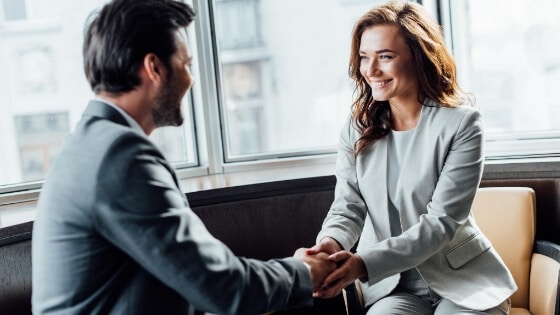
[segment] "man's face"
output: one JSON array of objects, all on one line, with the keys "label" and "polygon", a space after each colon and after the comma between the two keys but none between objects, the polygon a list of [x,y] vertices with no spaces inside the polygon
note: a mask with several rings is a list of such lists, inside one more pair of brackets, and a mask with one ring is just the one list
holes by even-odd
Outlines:
[{"label": "man's face", "polygon": [[192,59],[188,51],[186,43],[186,37],[184,32],[176,32],[175,40],[177,49],[171,59],[171,68],[165,79],[166,81],[162,89],[155,100],[154,108],[152,112],[154,123],[156,127],[171,126],[181,126],[184,120],[181,106],[183,97],[193,84],[194,80],[190,71],[190,67]]}]

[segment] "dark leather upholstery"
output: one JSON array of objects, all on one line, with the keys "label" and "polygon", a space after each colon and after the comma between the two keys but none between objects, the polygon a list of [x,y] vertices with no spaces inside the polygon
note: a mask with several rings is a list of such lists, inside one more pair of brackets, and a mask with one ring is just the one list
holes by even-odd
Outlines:
[{"label": "dark leather upholstery", "polygon": [[32,222],[0,229],[0,314],[12,315],[27,314],[31,314],[31,238]]},{"label": "dark leather upholstery", "polygon": [[[334,176],[321,177],[220,189],[197,192],[187,194],[193,209],[202,219],[210,232],[225,243],[238,255],[261,259],[290,256],[298,247],[312,245],[332,201],[335,182]],[[18,315],[31,313],[31,239],[32,221],[16,226],[0,229],[0,314]],[[497,186],[524,186],[533,188],[536,192],[537,208],[537,238],[560,244],[560,234],[554,232],[560,229],[560,178],[504,180],[484,180],[480,187]]]},{"label": "dark leather upholstery", "polygon": [[260,259],[266,259],[292,256],[298,247],[308,247],[315,243],[315,239],[319,231],[333,198],[332,191],[295,194],[229,202],[192,208],[203,221],[210,232],[229,246],[236,255]]}]

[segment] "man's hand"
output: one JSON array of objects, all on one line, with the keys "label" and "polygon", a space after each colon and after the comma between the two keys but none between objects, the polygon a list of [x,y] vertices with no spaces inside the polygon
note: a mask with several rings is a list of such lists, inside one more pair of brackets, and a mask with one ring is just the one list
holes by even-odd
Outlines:
[{"label": "man's hand", "polygon": [[360,256],[347,251],[339,251],[329,256],[329,259],[337,264],[338,268],[326,277],[319,288],[315,290],[313,296],[319,298],[330,298],[337,295],[347,286],[357,279],[362,277],[367,276],[367,270]]},{"label": "man's hand", "polygon": [[329,255],[323,252],[314,254],[308,254],[306,251],[309,249],[301,248],[295,252],[294,257],[303,260],[310,268],[311,279],[315,288],[317,288],[323,283],[323,279],[336,269],[337,266],[335,262],[329,259]]}]

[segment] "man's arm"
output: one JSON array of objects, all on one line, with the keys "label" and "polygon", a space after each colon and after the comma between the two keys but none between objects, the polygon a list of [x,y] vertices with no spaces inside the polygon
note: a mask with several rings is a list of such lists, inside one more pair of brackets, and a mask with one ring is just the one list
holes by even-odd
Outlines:
[{"label": "man's arm", "polygon": [[164,159],[154,147],[146,141],[130,136],[116,141],[112,158],[106,162],[106,169],[101,173],[98,192],[100,200],[110,200],[108,207],[100,207],[97,216],[97,227],[101,234],[159,280],[175,290],[198,309],[220,314],[256,314],[268,311],[312,304],[313,281],[318,282],[316,278],[323,277],[327,269],[321,265],[320,258],[308,261],[311,271],[299,260],[291,257],[264,262],[256,260],[237,257],[225,245],[210,234],[202,222],[188,206],[183,194],[177,187]]}]

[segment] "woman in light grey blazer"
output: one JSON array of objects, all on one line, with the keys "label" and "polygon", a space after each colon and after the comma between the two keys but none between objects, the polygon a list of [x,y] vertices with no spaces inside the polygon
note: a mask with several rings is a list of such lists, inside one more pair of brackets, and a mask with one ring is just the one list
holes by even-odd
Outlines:
[{"label": "woman in light grey blazer", "polygon": [[[421,5],[404,1],[391,3],[372,9],[360,18],[353,31],[349,72],[356,85],[352,114],[341,131],[336,171],[337,182],[334,201],[317,238],[317,244],[307,252],[326,252],[340,265],[313,294],[319,299],[334,296],[356,279],[360,279],[368,314],[509,314],[509,296],[516,290],[516,285],[509,271],[490,243],[477,226],[470,210],[481,177],[483,165],[483,132],[480,112],[470,106],[470,100],[457,85],[455,64],[450,53],[446,50],[440,26]],[[356,254],[350,251],[359,239]]]}]

